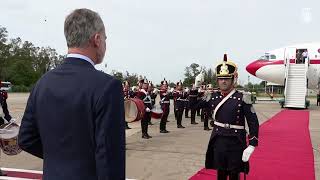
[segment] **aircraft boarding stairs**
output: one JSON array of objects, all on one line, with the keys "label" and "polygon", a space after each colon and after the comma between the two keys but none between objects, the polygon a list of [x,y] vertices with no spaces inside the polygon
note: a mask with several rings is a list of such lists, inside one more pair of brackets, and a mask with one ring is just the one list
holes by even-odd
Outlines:
[{"label": "aircraft boarding stairs", "polygon": [[299,64],[287,63],[286,68],[286,75],[285,88],[284,92],[285,98],[284,107],[297,108],[307,108],[306,98],[307,92],[307,78],[308,64]]}]

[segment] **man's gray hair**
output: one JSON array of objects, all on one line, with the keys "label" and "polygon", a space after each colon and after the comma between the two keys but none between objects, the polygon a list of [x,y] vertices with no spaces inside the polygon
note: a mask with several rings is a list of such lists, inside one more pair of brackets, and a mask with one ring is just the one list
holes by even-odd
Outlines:
[{"label": "man's gray hair", "polygon": [[87,46],[91,37],[92,36],[96,33],[105,31],[104,25],[102,20],[98,13],[88,9],[76,9],[70,14],[66,17],[64,25],[64,32],[66,39],[68,48],[83,48]]}]

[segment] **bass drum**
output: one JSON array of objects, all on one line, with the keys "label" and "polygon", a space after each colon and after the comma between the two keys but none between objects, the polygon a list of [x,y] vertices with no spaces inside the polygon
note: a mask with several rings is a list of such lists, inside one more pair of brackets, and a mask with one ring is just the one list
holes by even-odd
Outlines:
[{"label": "bass drum", "polygon": [[18,141],[19,125],[15,123],[6,123],[0,126],[1,133],[0,134],[0,146],[4,153],[8,155],[15,155],[19,154],[22,150],[18,145]]},{"label": "bass drum", "polygon": [[143,101],[137,98],[129,98],[131,99],[127,99],[124,101],[125,113],[125,118],[126,122],[130,123],[131,122],[138,121],[142,119],[145,113],[145,106]]}]

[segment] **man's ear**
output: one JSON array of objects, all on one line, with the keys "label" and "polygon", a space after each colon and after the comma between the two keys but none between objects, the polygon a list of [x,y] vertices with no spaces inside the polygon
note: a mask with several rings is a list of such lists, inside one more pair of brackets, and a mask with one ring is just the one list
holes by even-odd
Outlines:
[{"label": "man's ear", "polygon": [[93,38],[93,43],[94,47],[99,47],[101,43],[99,42],[101,42],[101,38],[100,33],[99,35],[98,33],[94,35]]}]

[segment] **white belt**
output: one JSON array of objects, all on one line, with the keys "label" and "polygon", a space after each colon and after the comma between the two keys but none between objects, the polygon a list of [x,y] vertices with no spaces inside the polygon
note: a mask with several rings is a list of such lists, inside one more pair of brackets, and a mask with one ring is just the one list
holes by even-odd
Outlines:
[{"label": "white belt", "polygon": [[170,103],[170,101],[163,101],[160,103]]},{"label": "white belt", "polygon": [[214,120],[214,124],[220,127],[222,127],[228,129],[232,128],[233,129],[245,129],[245,127],[243,126],[236,125],[226,124],[215,121]]}]

